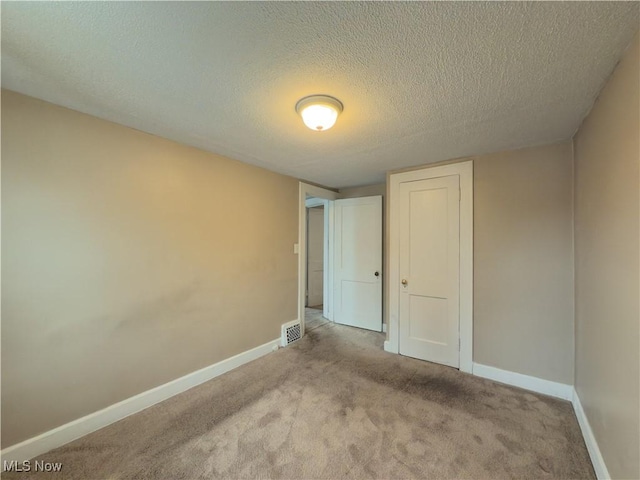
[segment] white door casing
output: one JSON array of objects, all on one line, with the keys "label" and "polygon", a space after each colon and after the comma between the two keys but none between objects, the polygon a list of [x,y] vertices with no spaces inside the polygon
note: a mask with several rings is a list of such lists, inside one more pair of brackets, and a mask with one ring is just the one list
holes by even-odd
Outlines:
[{"label": "white door casing", "polygon": [[308,228],[307,231],[307,306],[323,305],[324,262],[324,219],[325,213],[323,207],[308,208],[307,215]]},{"label": "white door casing", "polygon": [[400,273],[400,225],[401,213],[400,190],[402,183],[454,175],[458,175],[460,183],[459,254],[459,340],[460,344],[459,367],[461,371],[471,373],[473,366],[473,198],[473,161],[467,161],[391,174],[389,178],[389,205],[388,230],[389,234],[388,259],[388,337],[384,344],[385,350],[392,353],[399,353],[400,327],[399,323],[400,313],[401,278]]},{"label": "white door casing", "polygon": [[454,367],[459,367],[459,175],[448,176],[400,183],[400,274],[401,280],[399,304],[399,353],[405,355]]},{"label": "white door casing", "polygon": [[339,200],[334,201],[334,297],[334,322],[377,331],[382,331],[382,196],[374,196]]}]

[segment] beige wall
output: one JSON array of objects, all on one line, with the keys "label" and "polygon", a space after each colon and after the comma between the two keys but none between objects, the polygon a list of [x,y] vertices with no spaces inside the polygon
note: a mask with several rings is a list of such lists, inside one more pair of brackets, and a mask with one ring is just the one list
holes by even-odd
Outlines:
[{"label": "beige wall", "polygon": [[297,258],[292,249],[297,239],[298,182],[294,179],[243,164],[11,92],[2,91],[2,444],[6,447],[198,369],[279,337],[280,324],[297,318]]},{"label": "beige wall", "polygon": [[572,197],[572,151],[570,143],[510,151],[476,157],[474,161],[474,362],[566,384],[573,384],[574,354]]},{"label": "beige wall", "polygon": [[366,186],[343,188],[339,190],[340,198],[356,198],[370,196],[378,196],[376,195],[386,196],[386,184],[384,183]]},{"label": "beige wall", "polygon": [[640,103],[639,94],[640,72],[640,41],[637,35],[574,138],[575,165],[576,327],[576,389],[612,478],[640,479],[640,401],[639,338],[640,334],[639,279],[639,225]]}]

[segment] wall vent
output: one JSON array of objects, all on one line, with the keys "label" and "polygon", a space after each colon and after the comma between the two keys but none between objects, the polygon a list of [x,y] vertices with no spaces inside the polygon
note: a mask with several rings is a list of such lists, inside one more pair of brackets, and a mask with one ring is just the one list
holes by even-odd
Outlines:
[{"label": "wall vent", "polygon": [[282,341],[282,346],[286,346],[300,339],[301,337],[301,326],[300,321],[295,320],[282,325],[282,336],[281,343]]}]

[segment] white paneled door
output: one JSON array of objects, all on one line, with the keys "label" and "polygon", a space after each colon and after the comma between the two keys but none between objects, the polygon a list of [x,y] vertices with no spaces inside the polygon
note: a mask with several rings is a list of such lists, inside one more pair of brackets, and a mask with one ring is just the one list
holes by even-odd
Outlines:
[{"label": "white paneled door", "polygon": [[399,256],[400,289],[399,298],[399,353],[409,356],[455,367],[459,367],[460,223],[460,179],[458,174],[401,183],[399,190]]},{"label": "white paneled door", "polygon": [[334,202],[335,209],[334,270],[334,322],[377,331],[382,331],[382,196],[373,196],[360,198],[338,200]]}]

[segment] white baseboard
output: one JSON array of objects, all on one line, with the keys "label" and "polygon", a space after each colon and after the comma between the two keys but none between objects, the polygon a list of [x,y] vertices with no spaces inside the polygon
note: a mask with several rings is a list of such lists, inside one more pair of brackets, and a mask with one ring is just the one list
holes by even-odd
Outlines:
[{"label": "white baseboard", "polygon": [[573,398],[573,386],[569,385],[542,379],[535,377],[504,370],[476,363],[473,363],[473,375],[493,380],[502,383],[514,386],[555,397],[571,401]]},{"label": "white baseboard", "polygon": [[281,339],[276,339],[244,352],[134,396],[32,438],[4,449],[0,453],[1,461],[7,461],[16,460],[20,462],[28,460],[104,427],[205,382],[278,349]]},{"label": "white baseboard", "polygon": [[[124,400],[120,402],[15,445],[6,448],[0,452],[1,461],[21,461],[28,460],[102,428],[234,369],[278,349],[281,339],[276,339],[254,348]],[[473,363],[473,375],[544,394],[571,401],[598,479],[603,480],[611,478],[576,391],[571,385],[563,384],[480,364]],[[384,351],[398,353],[391,348],[389,342],[384,341]]]},{"label": "white baseboard", "polygon": [[600,480],[610,479],[611,478],[588,420],[580,402],[577,392],[574,388],[572,401],[575,413],[582,432],[583,437],[592,463],[597,477]]}]

